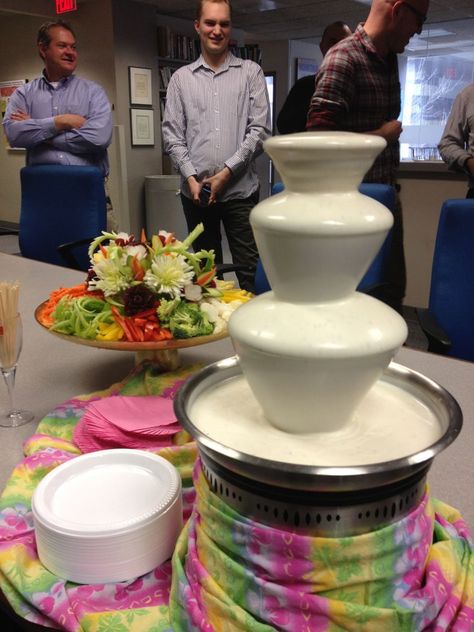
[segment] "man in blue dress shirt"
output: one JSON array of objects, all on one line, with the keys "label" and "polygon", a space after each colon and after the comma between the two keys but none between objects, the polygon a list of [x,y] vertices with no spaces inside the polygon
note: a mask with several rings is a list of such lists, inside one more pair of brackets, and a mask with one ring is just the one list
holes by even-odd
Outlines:
[{"label": "man in blue dress shirt", "polygon": [[[26,165],[51,164],[94,166],[100,169],[105,179],[109,172],[107,149],[112,139],[112,122],[111,107],[105,92],[100,86],[92,81],[80,78],[73,74],[77,65],[76,39],[70,25],[60,20],[43,24],[38,32],[37,43],[39,54],[45,65],[42,76],[18,88],[10,98],[3,123],[6,135],[12,147],[27,148]],[[108,217],[109,228],[115,228],[114,217]]]}]

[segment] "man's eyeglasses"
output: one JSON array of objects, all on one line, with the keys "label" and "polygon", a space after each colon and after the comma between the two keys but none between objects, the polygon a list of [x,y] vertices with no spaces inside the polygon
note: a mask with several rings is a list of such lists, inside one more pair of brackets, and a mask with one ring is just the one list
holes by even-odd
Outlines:
[{"label": "man's eyeglasses", "polygon": [[426,21],[427,19],[427,15],[421,12],[409,3],[403,0],[402,0],[401,4],[409,9],[418,19],[419,24],[420,28],[421,28]]}]

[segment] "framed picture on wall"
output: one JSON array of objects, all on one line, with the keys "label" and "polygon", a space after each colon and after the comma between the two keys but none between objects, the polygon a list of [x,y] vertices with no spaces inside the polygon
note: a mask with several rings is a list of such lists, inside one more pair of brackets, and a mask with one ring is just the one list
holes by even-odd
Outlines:
[{"label": "framed picture on wall", "polygon": [[[0,125],[5,115],[8,102],[11,97],[16,89],[20,86],[25,84],[29,81],[25,79],[17,79],[19,80],[4,81],[0,81]],[[27,150],[23,148],[13,147],[9,145],[5,135],[5,143],[9,152],[24,152]]]},{"label": "framed picture on wall", "polygon": [[303,58],[296,58],[295,69],[295,81],[303,77],[316,74],[318,67],[316,60]]},{"label": "framed picture on wall", "polygon": [[153,110],[149,109],[131,109],[131,132],[132,146],[154,146],[154,133]]},{"label": "framed picture on wall", "polygon": [[151,68],[129,67],[130,99],[130,105],[152,105],[152,87]]}]

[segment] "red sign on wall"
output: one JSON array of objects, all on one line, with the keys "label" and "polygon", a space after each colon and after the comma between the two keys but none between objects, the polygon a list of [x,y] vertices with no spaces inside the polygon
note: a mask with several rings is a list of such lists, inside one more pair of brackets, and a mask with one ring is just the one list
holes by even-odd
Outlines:
[{"label": "red sign on wall", "polygon": [[59,14],[71,11],[77,10],[77,0],[56,0],[56,13]]}]

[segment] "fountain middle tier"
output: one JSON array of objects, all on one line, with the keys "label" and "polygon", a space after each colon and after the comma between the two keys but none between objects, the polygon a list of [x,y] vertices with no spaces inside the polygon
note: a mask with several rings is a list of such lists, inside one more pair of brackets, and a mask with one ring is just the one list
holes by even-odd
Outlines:
[{"label": "fountain middle tier", "polygon": [[369,296],[355,292],[338,301],[314,303],[283,302],[270,292],[254,299],[235,312],[229,324],[230,333],[243,370],[252,390],[269,422],[279,429],[294,433],[338,431],[350,422],[354,409],[383,371],[406,338],[407,328],[405,322],[395,311]]},{"label": "fountain middle tier", "polygon": [[392,214],[382,204],[356,191],[328,192],[317,195],[313,192],[297,193],[285,191],[264,200],[252,210],[251,221],[259,251],[270,285],[278,297],[288,301],[306,301],[337,300],[354,291],[383,242],[393,222]]}]

